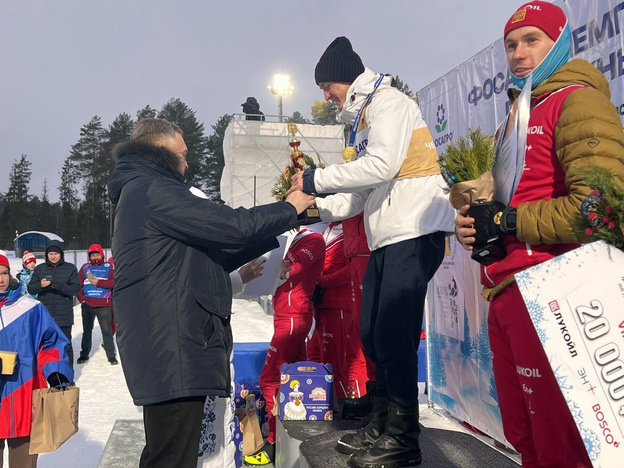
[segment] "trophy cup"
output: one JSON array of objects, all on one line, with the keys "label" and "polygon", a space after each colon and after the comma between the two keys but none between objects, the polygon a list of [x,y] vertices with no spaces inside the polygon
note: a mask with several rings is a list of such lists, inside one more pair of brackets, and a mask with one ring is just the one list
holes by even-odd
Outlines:
[{"label": "trophy cup", "polygon": [[[310,166],[305,159],[310,159],[298,149],[301,143],[296,137],[297,127],[295,123],[289,123],[287,127],[291,137],[289,145],[292,149],[290,156],[291,164],[284,169],[284,177],[288,179],[298,172],[303,171]],[[314,204],[308,208],[298,216],[298,218],[300,225],[307,225],[317,223],[321,221],[319,208]]]}]

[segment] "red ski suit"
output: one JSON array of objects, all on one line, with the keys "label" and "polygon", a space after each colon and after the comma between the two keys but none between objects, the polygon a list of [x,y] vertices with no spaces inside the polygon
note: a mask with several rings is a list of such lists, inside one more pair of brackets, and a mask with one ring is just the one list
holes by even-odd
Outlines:
[{"label": "red ski suit", "polygon": [[272,444],[275,440],[275,418],[273,414],[275,400],[278,396],[280,383],[280,368],[282,364],[306,360],[305,339],[312,325],[312,305],[311,300],[315,285],[323,266],[325,252],[323,236],[304,228],[295,237],[285,257],[291,267],[286,282],[278,287],[273,298],[274,316],[274,334],[271,340],[264,366],[260,374],[259,383],[266,402],[269,419],[269,431],[268,442]]},{"label": "red ski suit", "polygon": [[316,321],[316,332],[321,338],[321,354],[320,361],[324,363],[330,363],[333,367],[336,395],[340,398],[348,397],[349,377],[349,371],[347,363],[347,345],[352,325],[352,305],[350,273],[349,265],[344,253],[342,224],[338,222],[332,222],[323,233],[325,244],[325,257],[323,270],[318,280],[318,285],[323,289],[322,302],[314,305]]},{"label": "red ski suit", "polygon": [[344,248],[345,255],[349,262],[351,278],[352,310],[352,324],[349,334],[350,339],[348,343],[347,354],[347,363],[349,370],[349,397],[359,398],[366,394],[366,380],[375,381],[375,364],[365,355],[360,332],[360,321],[362,301],[362,283],[370,255],[364,225],[363,212],[353,217],[343,220]]}]

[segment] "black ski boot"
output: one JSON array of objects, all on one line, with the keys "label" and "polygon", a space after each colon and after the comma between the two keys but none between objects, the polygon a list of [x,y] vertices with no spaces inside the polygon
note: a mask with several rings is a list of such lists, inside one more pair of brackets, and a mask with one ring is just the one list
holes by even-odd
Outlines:
[{"label": "black ski boot", "polygon": [[351,454],[361,449],[368,447],[383,434],[387,421],[388,400],[385,391],[379,391],[375,390],[371,395],[372,399],[372,418],[368,425],[355,433],[345,434],[337,443],[336,450],[345,454]]},{"label": "black ski boot", "polygon": [[[372,408],[372,400],[371,395],[375,388],[375,381],[366,381],[366,394],[358,398],[346,398],[342,410],[342,419],[355,419],[364,417],[370,415]],[[369,416],[367,423],[361,427],[365,427],[373,416]]]},{"label": "black ski boot", "polygon": [[352,454],[348,461],[348,466],[352,468],[393,468],[408,467],[419,465],[422,461],[422,454],[418,440],[420,429],[418,419],[419,413],[417,404],[411,407],[405,408],[393,403],[389,403],[388,408],[387,422],[384,433],[371,445]]}]

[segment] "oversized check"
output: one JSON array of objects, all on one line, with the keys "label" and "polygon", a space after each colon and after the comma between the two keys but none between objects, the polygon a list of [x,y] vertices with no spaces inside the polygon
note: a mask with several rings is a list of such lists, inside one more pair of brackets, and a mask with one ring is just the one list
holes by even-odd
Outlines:
[{"label": "oversized check", "polygon": [[516,280],[560,387],[575,420],[594,467],[606,467],[624,466],[624,252],[609,246],[603,242],[597,242],[580,247],[559,257],[516,274]]}]

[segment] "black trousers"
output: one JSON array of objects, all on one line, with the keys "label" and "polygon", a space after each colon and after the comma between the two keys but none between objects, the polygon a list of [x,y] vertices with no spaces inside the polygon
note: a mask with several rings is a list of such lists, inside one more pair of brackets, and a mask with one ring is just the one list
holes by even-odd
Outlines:
[{"label": "black trousers", "polygon": [[112,318],[111,307],[91,307],[84,303],[81,306],[81,311],[83,327],[83,334],[81,342],[81,346],[80,357],[88,358],[92,347],[92,334],[96,316],[101,330],[104,350],[108,359],[116,357],[116,353],[112,331]]},{"label": "black trousers", "polygon": [[405,407],[416,405],[418,401],[418,352],[423,315],[424,304],[428,283],[442,262],[444,251],[444,233],[438,232],[404,241],[375,250],[371,254],[363,280],[362,310],[360,324],[361,335],[366,355],[374,362],[376,369],[377,389],[387,391],[389,400]]},{"label": "black trousers", "polygon": [[73,369],[74,362],[74,358],[72,342],[72,337],[71,335],[72,327],[71,325],[67,327],[60,327],[61,330],[69,340],[69,345],[66,349],[66,351],[68,355],[70,364]]},{"label": "black trousers", "polygon": [[141,468],[196,468],[198,461],[199,444],[203,412],[206,396],[182,398],[144,406],[143,410],[146,444],[141,456],[139,466]]}]

